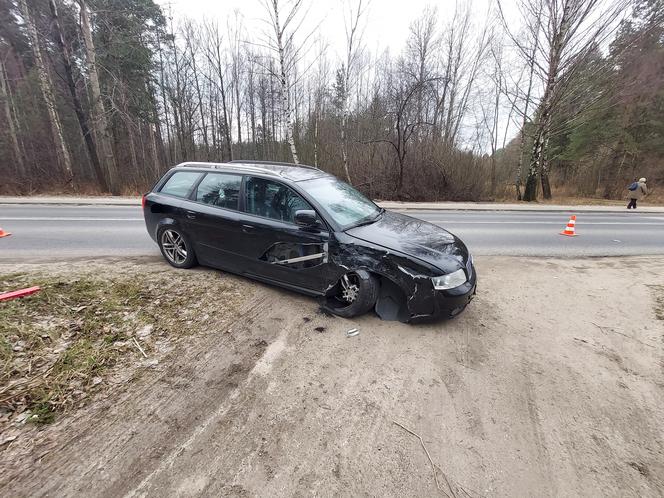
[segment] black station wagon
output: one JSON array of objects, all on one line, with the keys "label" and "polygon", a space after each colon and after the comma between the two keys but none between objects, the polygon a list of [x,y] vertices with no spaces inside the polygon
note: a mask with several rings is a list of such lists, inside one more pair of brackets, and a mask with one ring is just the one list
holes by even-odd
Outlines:
[{"label": "black station wagon", "polygon": [[147,230],[159,246],[164,258],[175,268],[189,268],[198,263],[238,274],[320,298],[325,309],[343,317],[357,316],[374,308],[381,318],[406,322],[438,317],[453,317],[462,311],[473,297],[476,289],[476,276],[472,258],[462,241],[442,228],[415,218],[382,209],[352,187],[333,176],[313,167],[283,163],[252,161],[234,161],[230,163],[183,163],[168,171],[142,201]]}]

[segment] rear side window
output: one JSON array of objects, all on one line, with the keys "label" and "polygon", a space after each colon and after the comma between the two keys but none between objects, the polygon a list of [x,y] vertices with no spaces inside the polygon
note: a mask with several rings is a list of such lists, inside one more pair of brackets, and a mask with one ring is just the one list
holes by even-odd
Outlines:
[{"label": "rear side window", "polygon": [[239,210],[239,199],[241,180],[241,176],[230,174],[208,173],[198,186],[195,199],[199,202],[228,209]]},{"label": "rear side window", "polygon": [[192,172],[178,171],[173,174],[162,187],[160,191],[162,194],[166,194],[182,198],[186,198],[192,187],[197,180],[201,176],[201,172]]},{"label": "rear side window", "polygon": [[266,179],[250,177],[245,181],[246,189],[246,211],[252,214],[277,220],[294,223],[295,212],[298,210],[313,210],[309,203],[291,189],[283,184]]}]

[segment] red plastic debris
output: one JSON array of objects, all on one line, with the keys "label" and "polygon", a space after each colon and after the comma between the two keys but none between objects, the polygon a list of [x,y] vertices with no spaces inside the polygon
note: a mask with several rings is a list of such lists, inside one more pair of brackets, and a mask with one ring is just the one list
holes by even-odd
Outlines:
[{"label": "red plastic debris", "polygon": [[33,294],[41,290],[41,288],[37,286],[32,287],[15,291],[0,294],[0,301],[4,301],[22,297]]},{"label": "red plastic debris", "polygon": [[9,236],[12,234],[9,232],[4,231],[0,226],[0,238]]}]

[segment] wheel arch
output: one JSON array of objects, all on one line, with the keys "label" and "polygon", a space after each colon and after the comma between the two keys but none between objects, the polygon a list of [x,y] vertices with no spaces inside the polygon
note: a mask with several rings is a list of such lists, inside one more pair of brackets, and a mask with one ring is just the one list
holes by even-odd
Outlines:
[{"label": "wheel arch", "polygon": [[158,242],[159,233],[162,228],[171,227],[177,228],[181,230],[182,229],[174,218],[170,217],[164,217],[159,220],[156,225],[154,233],[155,238]]}]

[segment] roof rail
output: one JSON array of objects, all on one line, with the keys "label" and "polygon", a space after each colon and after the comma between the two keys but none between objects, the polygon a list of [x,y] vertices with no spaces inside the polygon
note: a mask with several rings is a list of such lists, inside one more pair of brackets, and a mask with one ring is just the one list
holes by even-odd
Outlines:
[{"label": "roof rail", "polygon": [[245,160],[233,160],[229,162],[230,163],[254,164],[277,165],[295,167],[307,168],[308,169],[318,170],[320,169],[313,166],[301,164],[292,163],[275,161],[255,160],[251,159]]},{"label": "roof rail", "polygon": [[175,165],[177,167],[205,168],[216,169],[241,169],[245,171],[249,171],[257,173],[267,174],[273,176],[280,176],[277,172],[260,168],[253,168],[250,166],[245,166],[241,168],[236,164],[226,163],[195,162],[186,162]]}]

